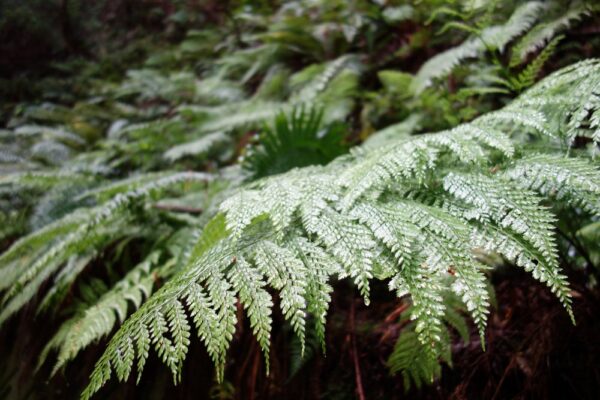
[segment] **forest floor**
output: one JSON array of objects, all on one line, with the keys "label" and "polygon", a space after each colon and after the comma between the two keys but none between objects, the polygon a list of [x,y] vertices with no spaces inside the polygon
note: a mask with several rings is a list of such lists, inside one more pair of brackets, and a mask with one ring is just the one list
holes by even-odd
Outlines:
[{"label": "forest floor", "polygon": [[[576,277],[572,277],[575,315],[578,321],[577,325],[573,325],[564,309],[548,290],[527,274],[517,269],[510,269],[496,274],[494,281],[499,306],[491,312],[486,333],[486,350],[483,351],[476,329],[472,326],[470,343],[466,344],[456,337],[453,343],[452,351],[453,367],[443,367],[442,378],[431,385],[405,392],[400,376],[391,377],[385,363],[392,349],[400,327],[397,321],[398,301],[391,298],[389,302],[375,301],[376,306],[365,307],[360,300],[356,300],[355,333],[358,364],[366,399],[598,399],[600,372],[600,322],[597,317],[600,313],[599,292],[577,283]],[[337,298],[333,305],[334,322],[328,326],[329,343],[327,357],[317,360],[314,367],[305,369],[306,375],[313,374],[312,381],[320,387],[311,389],[321,394],[321,398],[352,398],[347,390],[356,386],[356,374],[352,368],[336,368],[336,365],[353,365],[350,324],[334,324],[341,320],[351,321],[353,308],[345,298]],[[279,398],[294,398],[306,381]],[[298,398],[317,398],[309,395]]]},{"label": "forest floor", "polygon": [[[441,378],[432,384],[406,391],[401,375],[391,376],[386,363],[402,326],[398,316],[406,306],[383,286],[373,288],[373,305],[366,307],[348,284],[336,287],[327,328],[327,347],[325,356],[318,350],[307,354],[305,362],[294,376],[290,379],[290,332],[280,328],[274,330],[270,374],[266,376],[261,353],[245,321],[238,331],[232,348],[225,383],[218,386],[213,380],[211,363],[201,345],[193,341],[183,369],[182,383],[173,387],[170,376],[157,359],[151,358],[138,387],[132,379],[126,384],[116,384],[101,392],[99,398],[159,399],[167,396],[171,399],[356,399],[359,380],[364,399],[491,399],[598,399],[600,377],[600,319],[600,291],[586,287],[575,275],[571,276],[577,325],[573,325],[565,311],[549,290],[521,270],[508,267],[495,273],[493,278],[498,306],[492,309],[486,331],[486,350],[482,349],[476,329],[471,325],[471,340],[467,345],[456,334],[452,346],[453,366],[444,365]],[[87,381],[87,374],[103,347],[102,342],[61,373],[47,381],[49,371],[42,369],[29,390],[48,399],[75,399]],[[33,363],[39,350],[32,345],[19,352],[23,363]],[[17,324],[34,323],[32,330],[44,324],[41,320],[34,322],[25,314]],[[10,336],[0,338],[3,344],[11,343]]]}]

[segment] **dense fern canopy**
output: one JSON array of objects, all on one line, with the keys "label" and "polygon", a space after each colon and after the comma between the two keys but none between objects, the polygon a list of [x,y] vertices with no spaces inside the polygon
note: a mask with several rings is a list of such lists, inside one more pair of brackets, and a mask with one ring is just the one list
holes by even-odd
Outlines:
[{"label": "dense fern canopy", "polygon": [[[557,72],[502,109],[443,132],[390,141],[387,145],[370,150],[361,148],[322,167],[304,167],[244,186],[222,203],[210,226],[221,225],[213,244],[195,258],[134,314],[115,335],[97,365],[85,397],[98,389],[114,371],[121,380],[127,379],[137,357],[140,370],[152,345],[177,378],[187,350],[193,324],[221,373],[236,320],[235,297],[244,305],[259,343],[268,358],[273,302],[266,286],[280,292],[282,312],[303,342],[309,313],[318,333],[323,336],[331,288],[331,277],[352,279],[368,305],[371,279],[385,279],[399,297],[410,294],[418,341],[434,361],[441,353],[443,344],[444,291],[449,290],[463,301],[483,337],[489,305],[484,263],[480,259],[480,252],[501,254],[546,284],[572,316],[569,287],[558,261],[553,226],[555,218],[543,199],[599,215],[600,171],[584,158],[571,158],[563,152],[538,153],[527,149],[530,144],[513,137],[527,132],[529,142],[550,141],[562,144],[572,141],[568,127],[589,99],[580,97],[581,87],[594,87],[600,83],[600,61],[590,60]],[[580,122],[577,129],[594,134]]]},{"label": "dense fern canopy", "polygon": [[588,20],[597,21],[597,6],[583,1],[463,2],[438,3],[288,1],[280,5],[240,5],[223,14],[227,23],[189,31],[181,43],[164,47],[113,82],[92,69],[78,72],[81,80],[94,83],[80,100],[11,105],[0,138],[0,235],[4,247],[0,257],[0,327],[10,325],[12,318],[34,306],[38,315],[49,315],[60,324],[39,355],[38,369],[53,360],[53,375],[96,342],[104,347],[81,397],[90,398],[114,377],[125,382],[134,374],[139,382],[151,354],[156,353],[178,383],[193,340],[201,342],[214,365],[216,382],[226,380],[229,350],[246,320],[269,371],[279,314],[294,336],[296,362],[327,348],[326,333],[337,288],[344,284],[356,289],[368,307],[383,282],[403,305],[402,329],[387,363],[392,374],[402,373],[405,389],[433,382],[441,373],[441,363],[452,363],[451,346],[457,335],[466,342],[473,323],[483,350],[494,291],[490,277],[501,264],[520,267],[550,291],[573,322],[577,320],[568,272],[599,267],[600,255],[593,243],[600,216],[600,172],[597,155],[600,142],[600,59],[584,57],[569,32]]}]

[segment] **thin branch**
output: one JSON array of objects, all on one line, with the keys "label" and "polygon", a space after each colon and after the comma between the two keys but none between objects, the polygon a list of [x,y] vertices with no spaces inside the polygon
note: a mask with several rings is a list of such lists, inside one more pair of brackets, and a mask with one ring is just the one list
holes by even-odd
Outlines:
[{"label": "thin branch", "polygon": [[572,238],[560,229],[557,229],[559,235],[565,239],[585,260],[588,265],[593,268],[595,266],[590,257],[581,244],[574,238]]},{"label": "thin branch", "polygon": [[194,214],[199,214],[203,212],[204,211],[200,208],[191,207],[187,206],[173,205],[157,203],[153,207],[157,209],[166,211],[175,212],[187,213]]},{"label": "thin branch", "polygon": [[358,358],[356,342],[355,329],[355,302],[353,298],[351,304],[350,317],[351,341],[353,361],[354,365],[355,376],[357,395],[360,400],[366,400],[363,387],[362,382],[360,366]]}]

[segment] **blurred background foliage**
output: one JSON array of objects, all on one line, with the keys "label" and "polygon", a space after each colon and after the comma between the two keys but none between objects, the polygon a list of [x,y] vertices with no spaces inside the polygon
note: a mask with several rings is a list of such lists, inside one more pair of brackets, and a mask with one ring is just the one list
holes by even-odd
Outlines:
[{"label": "blurred background foliage", "polygon": [[1,0],[0,6],[0,85],[2,98],[16,100],[26,99],[44,92],[43,82],[32,82],[31,78],[44,77],[48,79],[72,76],[77,72],[81,78],[102,77],[108,79],[119,79],[125,70],[139,64],[152,52],[181,41],[188,29],[219,25],[224,23],[230,10],[236,7],[235,2],[224,1],[102,0],[91,2],[79,0]]}]

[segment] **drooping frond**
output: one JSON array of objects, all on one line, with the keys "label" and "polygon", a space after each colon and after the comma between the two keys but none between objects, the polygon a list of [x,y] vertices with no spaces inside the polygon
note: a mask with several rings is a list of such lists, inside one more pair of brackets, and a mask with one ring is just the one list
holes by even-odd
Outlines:
[{"label": "drooping frond", "polygon": [[362,225],[357,223],[354,218],[327,207],[320,214],[311,224],[305,226],[308,232],[315,235],[324,243],[326,248],[340,263],[344,268],[344,276],[348,276],[353,279],[366,303],[369,304],[369,282],[373,276],[373,259],[375,243],[371,239],[370,231]]},{"label": "drooping frond", "polygon": [[303,346],[304,346],[305,327],[306,291],[306,272],[304,263],[291,251],[285,247],[281,247],[268,240],[258,244],[254,257],[257,268],[266,276],[270,285],[280,292],[281,299],[280,304],[284,317],[290,321]]},{"label": "drooping frond", "polygon": [[[226,351],[233,336],[237,320],[236,313],[236,293],[224,275],[225,269],[236,261],[232,248],[222,241],[204,252],[177,276],[171,280],[153,296],[126,322],[109,343],[109,349],[98,362],[96,371],[91,378],[91,383],[82,396],[87,398],[101,387],[110,377],[112,368],[114,368],[120,380],[127,380],[135,358],[123,357],[119,349],[128,343],[137,343],[135,350],[135,357],[138,361],[138,374],[141,374],[151,346],[155,348],[160,357],[169,367],[176,378],[179,374],[180,364],[186,352],[185,341],[181,341],[182,347],[178,351],[170,339],[170,327],[165,320],[165,314],[174,313],[173,309],[184,300],[199,337],[204,343],[211,358],[218,368],[218,376],[222,376],[225,361]],[[117,365],[121,365],[121,375],[117,370]]]},{"label": "drooping frond", "polygon": [[[489,235],[495,237],[484,248],[489,251],[492,246],[497,246],[496,251],[510,259],[515,259],[515,248],[522,247],[527,250],[518,251],[522,255],[517,259],[517,263],[532,272],[534,277],[547,284],[557,296],[571,315],[569,287],[563,274],[559,274],[558,254],[553,234],[554,217],[540,205],[540,199],[532,193],[499,180],[481,176],[463,176],[451,173],[444,178],[444,189],[455,197],[468,204],[470,208],[463,213],[464,217],[482,222]],[[486,243],[476,233],[473,238],[482,244]],[[532,254],[526,263],[525,258],[528,251]],[[514,247],[502,247],[509,243]],[[491,220],[494,224],[485,223]]]},{"label": "drooping frond", "polygon": [[[175,173],[142,184],[137,180],[123,184],[115,184],[93,191],[93,194],[101,198],[108,193],[115,193],[113,198],[100,205],[71,214],[21,239],[0,257],[0,273],[3,277],[1,289],[7,289],[3,299],[3,309],[0,315],[0,322],[4,322],[8,317],[18,310],[33,297],[42,283],[61,268],[72,256],[105,246],[106,244],[127,233],[124,228],[132,217],[129,207],[142,200],[154,196],[167,188],[184,182],[193,180],[206,181],[208,175],[201,173]],[[29,252],[32,259],[23,256],[25,252]]]},{"label": "drooping frond", "polygon": [[46,355],[51,348],[58,348],[57,364],[54,369],[55,371],[77,355],[80,351],[95,341],[110,333],[118,321],[122,323],[128,315],[128,309],[132,303],[138,309],[143,300],[151,295],[156,277],[152,275],[152,268],[157,262],[160,255],[157,251],[149,255],[146,260],[136,266],[107,292],[102,295],[96,302],[85,308],[72,318],[66,321],[46,347],[40,361],[42,363]]},{"label": "drooping frond", "polygon": [[266,284],[263,275],[271,276],[265,273],[260,268],[254,268],[243,258],[241,257],[235,261],[228,274],[228,278],[234,288],[238,294],[240,300],[247,312],[251,327],[256,338],[264,354],[265,359],[268,366],[269,355],[271,324],[271,309],[273,304],[270,295],[265,289]]}]

